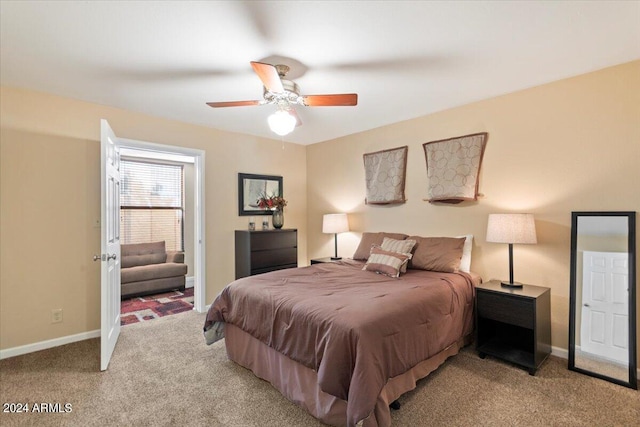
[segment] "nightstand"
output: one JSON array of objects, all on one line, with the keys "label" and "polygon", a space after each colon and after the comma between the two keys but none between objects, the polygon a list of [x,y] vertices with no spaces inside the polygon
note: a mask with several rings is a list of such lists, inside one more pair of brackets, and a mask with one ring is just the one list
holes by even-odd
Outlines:
[{"label": "nightstand", "polygon": [[338,261],[341,261],[339,260],[334,260],[330,258],[332,257],[322,257],[324,258],[311,259],[310,262],[311,265],[323,263],[330,263]]},{"label": "nightstand", "polygon": [[527,369],[530,375],[535,375],[536,371],[551,352],[550,289],[545,287],[525,285],[521,288],[515,288],[503,287],[499,281],[490,281],[476,287],[476,343],[479,356],[483,358],[489,355],[514,363]]}]

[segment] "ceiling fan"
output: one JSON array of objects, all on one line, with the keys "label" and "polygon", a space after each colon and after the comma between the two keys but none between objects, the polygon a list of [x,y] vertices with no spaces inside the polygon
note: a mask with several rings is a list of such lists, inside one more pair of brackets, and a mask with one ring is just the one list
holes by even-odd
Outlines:
[{"label": "ceiling fan", "polygon": [[264,87],[262,100],[218,102],[207,102],[208,105],[214,108],[245,106],[272,104],[278,106],[278,111],[269,117],[270,128],[279,135],[285,135],[291,132],[295,127],[302,124],[300,119],[293,107],[294,105],[307,106],[357,106],[357,94],[300,95],[300,88],[296,83],[285,78],[290,68],[286,65],[274,65],[258,62],[251,62],[251,66],[262,82]]}]

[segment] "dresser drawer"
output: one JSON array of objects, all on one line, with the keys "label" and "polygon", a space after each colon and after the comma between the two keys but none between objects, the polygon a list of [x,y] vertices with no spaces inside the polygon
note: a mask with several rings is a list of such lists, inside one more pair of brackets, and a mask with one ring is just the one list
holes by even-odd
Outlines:
[{"label": "dresser drawer", "polygon": [[268,251],[258,251],[252,252],[252,262],[251,266],[252,270],[260,269],[272,266],[277,266],[297,263],[297,248],[284,248],[282,249],[275,249]]},{"label": "dresser drawer", "polygon": [[297,247],[297,232],[292,232],[283,231],[281,232],[259,233],[251,233],[251,251],[257,251],[284,248],[292,248]]},{"label": "dresser drawer", "polygon": [[533,299],[517,297],[485,291],[478,289],[477,297],[478,301],[478,314],[480,317],[494,320],[530,329],[533,329],[535,325],[535,314],[534,316],[535,304]]}]

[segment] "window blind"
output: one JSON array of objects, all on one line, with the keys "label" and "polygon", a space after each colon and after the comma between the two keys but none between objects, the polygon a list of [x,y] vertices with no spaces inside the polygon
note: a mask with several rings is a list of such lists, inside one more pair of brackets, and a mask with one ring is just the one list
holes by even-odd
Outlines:
[{"label": "window blind", "polygon": [[167,250],[178,251],[183,251],[184,183],[183,165],[164,164],[124,159],[121,162],[121,216],[120,220],[121,240],[122,244],[139,243],[145,243],[165,240]]}]

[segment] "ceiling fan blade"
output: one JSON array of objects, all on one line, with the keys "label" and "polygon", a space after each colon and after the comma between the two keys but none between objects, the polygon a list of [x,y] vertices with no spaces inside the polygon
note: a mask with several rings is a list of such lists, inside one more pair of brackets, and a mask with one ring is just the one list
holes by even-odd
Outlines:
[{"label": "ceiling fan blade", "polygon": [[260,105],[260,101],[255,100],[253,101],[241,101],[219,102],[207,102],[207,105],[214,108],[226,107],[247,106]]},{"label": "ceiling fan blade", "polygon": [[284,88],[282,82],[278,73],[274,65],[257,62],[250,62],[255,72],[261,80],[264,86],[269,92],[274,93],[284,93]]},{"label": "ceiling fan blade", "polygon": [[326,95],[307,95],[302,97],[305,106],[353,106],[357,105],[358,94],[328,94]]}]

